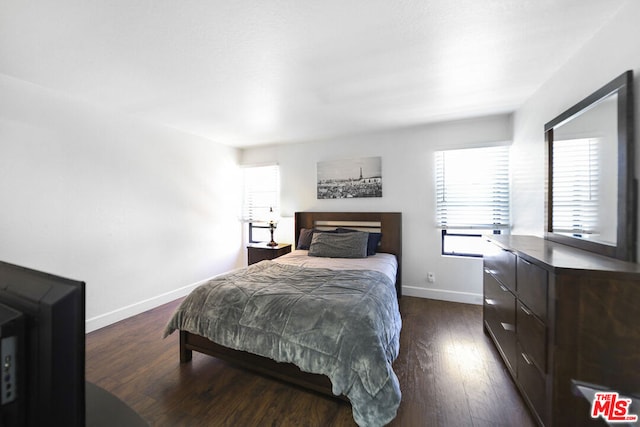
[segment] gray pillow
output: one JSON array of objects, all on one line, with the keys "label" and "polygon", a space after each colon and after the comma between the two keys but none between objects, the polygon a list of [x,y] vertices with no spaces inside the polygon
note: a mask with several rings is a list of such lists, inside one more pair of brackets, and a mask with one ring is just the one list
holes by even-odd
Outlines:
[{"label": "gray pillow", "polygon": [[300,231],[297,247],[297,249],[308,250],[310,246],[314,231],[313,229],[308,229],[302,228]]},{"label": "gray pillow", "polygon": [[[370,256],[375,255],[381,240],[381,233],[368,232],[368,248],[367,255]],[[344,233],[358,231],[352,229],[339,227],[334,232],[340,233]]]},{"label": "gray pillow", "polygon": [[339,258],[363,258],[367,257],[368,233],[364,232],[352,232],[350,233],[314,233],[309,250],[308,256]]}]

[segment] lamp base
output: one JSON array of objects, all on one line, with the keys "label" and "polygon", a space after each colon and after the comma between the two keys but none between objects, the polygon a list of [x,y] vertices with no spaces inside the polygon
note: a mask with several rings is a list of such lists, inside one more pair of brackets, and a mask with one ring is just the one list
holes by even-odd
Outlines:
[{"label": "lamp base", "polygon": [[278,245],[279,244],[274,241],[274,236],[275,224],[272,222],[269,223],[270,233],[271,239],[269,243],[267,243],[267,246],[274,247]]}]

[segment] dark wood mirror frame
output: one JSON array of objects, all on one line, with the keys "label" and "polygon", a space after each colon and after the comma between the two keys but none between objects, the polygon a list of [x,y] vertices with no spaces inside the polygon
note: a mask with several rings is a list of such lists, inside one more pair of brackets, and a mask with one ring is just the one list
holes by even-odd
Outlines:
[{"label": "dark wood mirror frame", "polygon": [[[636,256],[637,188],[634,169],[634,118],[633,73],[630,69],[545,125],[546,149],[546,173],[545,238],[560,243],[621,260],[635,262]],[[553,153],[554,129],[568,120],[577,116],[601,100],[613,94],[617,94],[617,132],[618,141],[617,182],[618,186],[617,205],[617,236],[616,245],[610,245],[554,233],[552,219],[553,211],[553,172]]]}]

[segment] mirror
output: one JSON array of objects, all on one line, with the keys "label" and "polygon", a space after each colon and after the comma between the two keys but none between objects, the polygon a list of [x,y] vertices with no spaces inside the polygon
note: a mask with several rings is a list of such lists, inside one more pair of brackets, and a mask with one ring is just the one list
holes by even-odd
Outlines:
[{"label": "mirror", "polygon": [[545,125],[547,160],[547,193],[545,223],[545,238],[607,256],[628,261],[635,261],[636,243],[636,190],[634,174],[633,129],[633,71],[627,71]]}]

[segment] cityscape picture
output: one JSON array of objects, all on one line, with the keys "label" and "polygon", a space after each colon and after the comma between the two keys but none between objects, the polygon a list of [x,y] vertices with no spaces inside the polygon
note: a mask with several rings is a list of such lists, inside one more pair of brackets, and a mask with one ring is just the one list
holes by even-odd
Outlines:
[{"label": "cityscape picture", "polygon": [[382,178],[381,157],[366,157],[364,158],[349,159],[318,162],[317,167],[317,199],[323,199],[355,198],[376,197],[382,197]]}]

